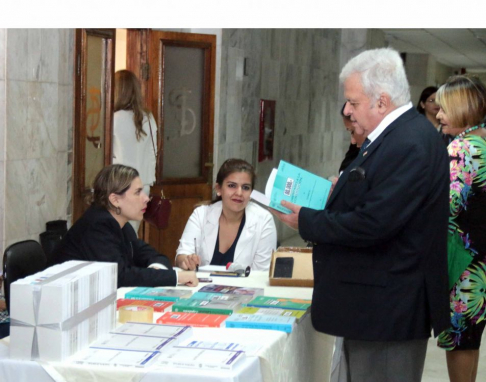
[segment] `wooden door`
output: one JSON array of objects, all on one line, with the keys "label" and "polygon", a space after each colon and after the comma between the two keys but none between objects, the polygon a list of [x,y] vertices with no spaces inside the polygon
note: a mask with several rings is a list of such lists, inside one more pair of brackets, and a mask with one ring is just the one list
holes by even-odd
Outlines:
[{"label": "wooden door", "polygon": [[115,29],[76,29],[75,56],[76,71],[75,76],[75,103],[74,136],[73,185],[73,223],[81,216],[88,207],[90,198],[92,194],[92,183],[97,173],[111,161],[111,144],[113,113],[113,96],[115,33]]},{"label": "wooden door", "polygon": [[[145,93],[150,102],[149,106],[157,122],[158,138],[157,180],[151,191],[154,195],[162,191],[172,202],[172,211],[168,228],[163,230],[145,224],[144,238],[155,248],[169,257],[173,263],[178,244],[186,223],[196,204],[202,201],[211,199],[212,193],[214,101],[216,35],[208,35],[154,31],[149,31],[148,60],[150,67],[149,87]],[[140,70],[147,66],[141,65]]]}]

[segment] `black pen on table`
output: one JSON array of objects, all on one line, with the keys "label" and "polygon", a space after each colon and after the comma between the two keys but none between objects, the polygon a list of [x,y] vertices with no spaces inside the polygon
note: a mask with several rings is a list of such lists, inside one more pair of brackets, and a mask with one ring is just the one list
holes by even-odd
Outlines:
[{"label": "black pen on table", "polygon": [[[197,243],[196,238],[194,238],[195,254],[197,257]],[[200,265],[196,264],[196,272],[198,272],[199,266]]]}]

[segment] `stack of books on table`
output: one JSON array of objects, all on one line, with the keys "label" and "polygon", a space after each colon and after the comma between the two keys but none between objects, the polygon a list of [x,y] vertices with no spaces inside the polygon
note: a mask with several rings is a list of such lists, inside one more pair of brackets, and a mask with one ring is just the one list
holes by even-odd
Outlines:
[{"label": "stack of books on table", "polygon": [[210,284],[205,286],[191,296],[191,298],[177,301],[172,307],[172,312],[201,313],[221,315],[230,315],[240,309],[256,295],[263,294],[263,288],[247,288],[213,284]]},{"label": "stack of books on table", "polygon": [[101,336],[107,333],[115,327],[116,315],[117,263],[95,262],[69,261],[62,264],[56,265],[36,274],[17,281],[11,284],[10,295],[11,304],[10,353],[11,358],[47,361],[62,361],[84,348]]},{"label": "stack of books on table", "polygon": [[266,296],[257,296],[248,303],[246,307],[234,314],[225,321],[226,328],[244,328],[261,329],[278,330],[290,333],[300,319],[306,315],[311,305],[311,300],[272,297]]},{"label": "stack of books on table", "polygon": [[95,342],[87,349],[79,353],[72,358],[71,362],[77,364],[83,364],[109,366],[145,367],[152,365],[162,352],[166,351],[179,343],[183,340],[192,336],[192,328],[185,326],[175,326],[151,324],[139,323],[127,323],[99,339]]}]

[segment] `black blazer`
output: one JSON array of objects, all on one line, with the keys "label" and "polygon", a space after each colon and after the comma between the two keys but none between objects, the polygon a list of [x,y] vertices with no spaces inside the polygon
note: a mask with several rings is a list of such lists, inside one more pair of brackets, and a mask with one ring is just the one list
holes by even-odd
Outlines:
[{"label": "black blazer", "polygon": [[[166,256],[159,253],[152,247],[143,241],[137,238],[133,227],[128,223],[121,229],[119,224],[109,212],[105,209],[91,206],[83,215],[70,229],[61,243],[56,253],[57,263],[72,260],[114,262],[118,264],[118,287],[137,286],[175,286],[177,281],[175,272]],[[153,263],[160,263],[166,266],[169,270],[159,270],[146,267]]]},{"label": "black blazer", "polygon": [[447,270],[447,243],[449,172],[447,151],[437,132],[425,118],[414,109],[410,109],[393,122],[340,176],[326,207],[322,212],[302,207],[299,217],[299,230],[303,239],[316,243],[313,253],[314,276],[315,280],[311,316],[314,327],[319,331],[351,339],[388,341],[429,338],[432,325],[437,336],[449,323],[449,312]]}]

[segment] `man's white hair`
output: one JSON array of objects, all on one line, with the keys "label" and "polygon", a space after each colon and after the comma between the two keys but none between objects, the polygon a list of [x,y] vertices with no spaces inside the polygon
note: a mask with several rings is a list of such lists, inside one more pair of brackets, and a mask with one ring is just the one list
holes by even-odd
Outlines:
[{"label": "man's white hair", "polygon": [[403,62],[398,52],[390,48],[382,48],[365,51],[348,61],[342,70],[339,78],[342,83],[348,78],[355,73],[359,73],[364,93],[373,100],[377,100],[380,96],[382,92],[389,95],[393,104],[397,107],[402,106],[410,102],[410,91],[404,67]]}]

